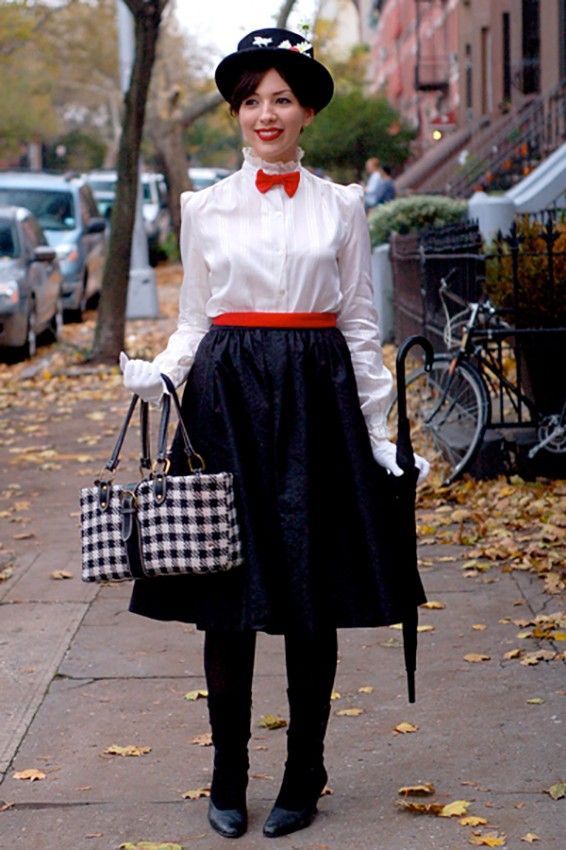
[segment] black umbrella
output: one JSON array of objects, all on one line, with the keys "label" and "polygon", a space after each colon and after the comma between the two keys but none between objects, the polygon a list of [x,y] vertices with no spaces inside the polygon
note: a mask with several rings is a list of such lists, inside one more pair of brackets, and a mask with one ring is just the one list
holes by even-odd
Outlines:
[{"label": "black umbrella", "polygon": [[[404,340],[398,351],[396,361],[397,401],[398,427],[396,461],[404,472],[403,476],[397,477],[394,481],[397,519],[399,530],[398,543],[400,550],[400,560],[407,575],[415,577],[415,585],[420,587],[417,569],[416,526],[415,508],[418,471],[415,464],[410,432],[410,423],[407,416],[406,401],[405,360],[410,349],[418,345],[425,351],[425,371],[431,371],[434,354],[431,343],[425,336],[414,335]],[[403,636],[405,663],[407,675],[409,702],[415,703],[415,682],[418,614],[417,604],[409,606],[403,620]]]}]

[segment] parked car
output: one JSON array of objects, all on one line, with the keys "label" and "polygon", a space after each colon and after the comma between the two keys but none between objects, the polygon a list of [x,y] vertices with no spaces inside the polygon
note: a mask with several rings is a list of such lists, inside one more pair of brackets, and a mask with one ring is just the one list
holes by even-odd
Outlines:
[{"label": "parked car", "polygon": [[191,166],[188,170],[188,174],[193,186],[194,190],[198,191],[213,185],[232,173],[230,169],[211,167],[195,167]]},{"label": "parked car", "polygon": [[107,244],[107,223],[100,214],[91,189],[85,179],[76,175],[56,175],[39,172],[2,172],[0,176],[0,203],[28,208],[34,214],[45,234],[48,242],[56,250],[63,276],[62,295],[66,320],[80,321],[88,303],[93,301],[100,291]]},{"label": "parked car", "polygon": [[38,337],[42,336],[55,342],[62,324],[63,312],[61,292],[63,280],[55,248],[48,245],[46,238],[35,217],[27,209],[10,206],[0,206],[0,348],[3,354],[8,353],[11,359],[24,359],[35,354]]},{"label": "parked car", "polygon": [[[143,200],[142,212],[148,243],[149,260],[152,265],[156,264],[161,257],[163,246],[171,229],[171,222],[168,208],[166,183],[163,175],[151,172],[145,172],[141,175],[142,180]],[[112,170],[101,169],[92,171],[85,175],[92,189],[102,214],[109,220],[116,195],[117,173]]]}]

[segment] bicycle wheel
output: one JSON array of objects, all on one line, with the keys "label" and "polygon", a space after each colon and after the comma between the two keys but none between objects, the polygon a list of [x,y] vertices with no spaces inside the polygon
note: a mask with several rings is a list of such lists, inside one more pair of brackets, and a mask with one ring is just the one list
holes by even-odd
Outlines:
[{"label": "bicycle wheel", "polygon": [[[452,375],[449,368],[453,358],[449,355],[441,354],[435,356],[431,371],[427,373],[422,366],[411,374],[406,380],[407,410],[412,426],[412,437],[415,450],[433,462],[440,456],[448,463],[444,484],[450,484],[468,468],[479,450],[486,426],[490,419],[491,413],[490,399],[483,380],[478,371],[468,362],[459,362]],[[390,406],[387,414],[392,433],[396,433],[397,417],[397,400],[395,397]]]}]

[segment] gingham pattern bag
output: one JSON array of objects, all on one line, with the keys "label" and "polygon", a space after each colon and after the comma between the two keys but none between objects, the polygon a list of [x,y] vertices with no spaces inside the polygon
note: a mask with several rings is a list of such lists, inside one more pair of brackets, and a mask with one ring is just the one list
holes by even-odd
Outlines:
[{"label": "gingham pattern bag", "polygon": [[[81,494],[82,575],[84,581],[117,581],[156,576],[188,574],[208,574],[228,570],[243,563],[231,473],[204,474],[204,460],[194,450],[181,417],[181,409],[173,386],[167,376],[162,376],[170,392],[163,397],[156,462],[152,466],[149,457],[147,404],[141,404],[142,456],[140,462],[142,472],[152,470],[135,485],[115,485],[112,480],[124,439],[138,398],[134,395],[111,457],[105,467],[105,473],[92,487],[82,489]],[[167,432],[172,398],[179,416],[179,424],[191,474],[184,476],[168,476]]]}]

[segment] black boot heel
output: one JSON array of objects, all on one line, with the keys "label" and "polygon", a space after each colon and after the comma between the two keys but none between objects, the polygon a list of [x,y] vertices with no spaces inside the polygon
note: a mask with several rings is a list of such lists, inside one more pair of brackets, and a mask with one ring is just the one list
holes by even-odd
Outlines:
[{"label": "black boot heel", "polygon": [[316,768],[304,769],[302,771],[286,768],[280,792],[274,805],[263,827],[263,835],[269,838],[274,838],[289,834],[309,826],[317,815],[317,803],[321,793],[327,782],[327,773],[322,765]]}]

